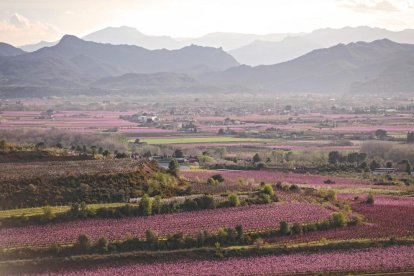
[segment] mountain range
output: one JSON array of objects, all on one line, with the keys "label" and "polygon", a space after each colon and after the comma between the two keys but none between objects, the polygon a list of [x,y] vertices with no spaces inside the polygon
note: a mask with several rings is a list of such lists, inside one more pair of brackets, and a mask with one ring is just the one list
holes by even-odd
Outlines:
[{"label": "mountain range", "polygon": [[0,57],[11,56],[15,56],[20,55],[26,52],[9,44],[0,42]]},{"label": "mountain range", "polygon": [[[89,34],[81,38],[88,41],[103,43],[107,43],[117,45],[136,45],[150,50],[161,49],[178,49],[193,44],[208,47],[222,48],[226,51],[244,46],[251,43],[256,40],[279,41],[290,34],[272,34],[264,35],[237,33],[225,32],[220,32],[210,33],[200,37],[192,38],[175,38],[167,36],[154,36],[144,34],[135,28],[124,26],[119,27],[108,27]],[[51,42],[42,41],[38,43],[20,46],[23,51],[32,52],[45,47],[55,46],[59,41]]]},{"label": "mountain range", "polygon": [[228,52],[233,56],[242,64],[255,66],[260,65],[269,65],[284,62],[295,58],[305,54],[313,50],[321,48],[327,48],[341,43],[346,44],[359,41],[370,42],[386,38],[399,43],[405,43],[414,44],[414,30],[409,29],[397,32],[390,31],[385,29],[365,27],[347,27],[339,29],[322,29],[314,31],[308,34],[290,35],[279,41],[273,41],[257,40],[249,44]]},{"label": "mountain range", "polygon": [[[394,42],[388,39],[383,39],[370,42],[360,42],[336,45],[331,47],[314,50],[297,58],[279,64],[254,66],[241,65],[230,55],[220,48],[204,47],[194,45],[175,50],[148,50],[141,47],[129,45],[114,45],[87,41],[66,34],[57,45],[43,48],[34,52],[26,53],[9,45],[4,47],[7,56],[0,54],[0,97],[60,95],[90,93],[115,93],[126,91],[131,93],[168,91],[172,93],[183,91],[187,92],[202,91],[221,93],[242,91],[259,91],[271,93],[388,93],[400,92],[412,93],[414,89],[414,45]],[[300,37],[291,40],[304,40]]]},{"label": "mountain range", "polygon": [[328,48],[315,50],[307,54],[293,60],[273,65],[264,65],[253,67],[245,65],[231,68],[226,71],[204,75],[204,81],[217,85],[232,84],[236,83],[246,86],[275,93],[288,93],[293,92],[304,93],[308,92],[329,93],[376,92],[380,93],[407,92],[412,93],[414,89],[414,44],[400,44],[386,39],[369,42],[363,42],[351,43],[347,45],[341,44]]},{"label": "mountain range", "polygon": [[[264,35],[220,32],[212,33],[196,38],[175,38],[167,36],[152,36],[144,34],[134,28],[124,26],[122,27],[108,27],[85,36],[82,39],[89,41],[101,43],[107,43],[115,45],[136,45],[150,50],[159,49],[179,49],[192,44],[208,47],[222,48],[230,53],[239,63],[253,66],[274,64],[287,61],[298,57],[316,49],[330,47],[342,43],[346,44],[361,41],[370,42],[377,40],[386,38],[399,43],[414,43],[414,30],[409,29],[397,32],[390,31],[385,29],[368,27],[346,27],[338,29],[321,29],[308,33],[279,33]],[[20,48],[26,51],[31,52],[44,47],[49,47],[57,44],[59,42],[41,42],[36,44],[23,46]]]},{"label": "mountain range", "polygon": [[134,28],[125,26],[116,28],[114,27],[109,27],[92,33],[83,37],[83,40],[101,43],[107,43],[117,45],[136,45],[150,50],[166,48],[164,49],[177,49],[186,46],[174,39],[170,37],[166,36],[154,36],[146,35],[140,32]]},{"label": "mountain range", "polygon": [[42,48],[37,51],[16,56],[0,58],[0,86],[42,86],[63,87],[84,86],[101,78],[121,75],[131,73],[148,74],[162,72],[189,73],[197,74],[209,71],[224,70],[238,65],[237,61],[227,53],[219,49],[197,46],[188,46],[178,50],[148,50],[137,46],[105,44],[85,41],[73,36],[65,35],[56,46]]}]

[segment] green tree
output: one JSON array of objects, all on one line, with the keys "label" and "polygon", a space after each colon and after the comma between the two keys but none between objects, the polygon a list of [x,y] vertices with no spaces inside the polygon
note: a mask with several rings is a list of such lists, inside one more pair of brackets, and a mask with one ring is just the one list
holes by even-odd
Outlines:
[{"label": "green tree", "polygon": [[144,194],[139,203],[139,209],[141,213],[142,214],[148,216],[152,214],[152,201],[150,197],[146,194]]},{"label": "green tree", "polygon": [[334,212],[336,213],[333,213],[331,218],[333,226],[338,227],[345,227],[347,224],[347,219],[345,215],[343,213],[339,212]]},{"label": "green tree", "polygon": [[111,154],[110,153],[108,150],[104,150],[106,151],[103,151],[102,155],[105,157],[107,157]]},{"label": "green tree", "polygon": [[303,234],[303,230],[302,226],[298,223],[294,223],[291,230],[292,234],[299,234],[299,235]]},{"label": "green tree", "polygon": [[372,160],[370,164],[370,170],[373,171],[378,168],[380,168],[381,165],[375,160]]},{"label": "green tree", "polygon": [[0,150],[5,151],[7,148],[7,144],[5,140],[0,140]]},{"label": "green tree", "polygon": [[410,162],[407,160],[406,167],[406,173],[410,175],[411,175],[412,171],[412,167]]},{"label": "green tree", "polygon": [[72,203],[70,207],[70,212],[71,216],[76,218],[77,217],[79,216],[79,209],[80,207],[78,203]]},{"label": "green tree", "polygon": [[92,155],[93,156],[95,156],[97,151],[97,147],[96,146],[92,146],[90,147]]},{"label": "green tree", "polygon": [[150,248],[156,248],[158,244],[158,236],[151,230],[147,230],[145,233],[146,238],[146,242]]},{"label": "green tree", "polygon": [[285,221],[281,221],[279,227],[279,229],[280,235],[284,236],[289,234],[290,232],[289,226],[287,222]]},{"label": "green tree", "polygon": [[178,164],[177,160],[174,159],[170,161],[168,168],[168,172],[172,175],[177,176],[179,169],[179,162]]},{"label": "green tree", "polygon": [[262,191],[263,193],[268,195],[270,196],[274,196],[274,192],[273,187],[269,184],[265,184],[262,189]]},{"label": "green tree", "polygon": [[227,231],[225,229],[221,228],[219,228],[217,232],[217,236],[220,243],[220,244],[224,244],[227,243],[228,235]]},{"label": "green tree", "polygon": [[162,204],[161,200],[161,196],[160,195],[156,195],[153,204],[153,209],[154,213],[160,214],[161,212]]},{"label": "green tree", "polygon": [[216,174],[216,175],[211,176],[211,178],[219,182],[220,182],[220,183],[225,181],[224,177],[220,174]]},{"label": "green tree", "polygon": [[408,132],[407,135],[407,143],[414,143],[414,131],[412,132]]},{"label": "green tree", "polygon": [[43,214],[43,216],[44,220],[49,221],[55,218],[55,214],[53,212],[51,207],[50,206],[46,206],[42,208]]},{"label": "green tree", "polygon": [[369,194],[366,201],[367,204],[374,204],[374,198],[372,194]]},{"label": "green tree", "polygon": [[85,202],[81,202],[79,206],[79,215],[84,218],[86,218],[90,212],[90,211],[86,203]]},{"label": "green tree", "polygon": [[229,195],[228,200],[230,204],[230,205],[235,207],[240,205],[240,200],[237,194],[233,193]]},{"label": "green tree", "polygon": [[362,162],[359,166],[360,169],[365,171],[369,170],[367,162],[363,161],[365,162]]},{"label": "green tree", "polygon": [[329,152],[328,158],[328,162],[331,164],[335,164],[340,161],[342,156],[341,155],[338,151],[333,151]]},{"label": "green tree", "polygon": [[78,241],[77,239],[76,247],[82,252],[87,252],[89,249],[91,245],[91,242],[89,237],[85,235],[82,234],[78,236]]},{"label": "green tree", "polygon": [[180,149],[176,149],[174,153],[174,157],[177,158],[184,158],[184,154],[182,150]]},{"label": "green tree", "polygon": [[203,195],[203,196],[197,199],[198,200],[197,203],[200,209],[212,209],[216,208],[216,201],[215,201],[213,196],[211,195]]},{"label": "green tree", "polygon": [[210,177],[210,178],[207,179],[207,184],[210,185],[214,185],[219,183],[219,182]]},{"label": "green tree", "polygon": [[387,131],[381,129],[377,129],[379,130],[376,130],[374,134],[376,138],[381,139],[379,140],[383,140],[386,136],[387,138]]},{"label": "green tree", "polygon": [[36,150],[41,150],[45,148],[46,146],[44,142],[40,142],[35,145]]},{"label": "green tree", "polygon": [[259,203],[262,204],[267,204],[272,202],[272,197],[270,195],[266,194],[262,194],[259,198],[260,198]]},{"label": "green tree", "polygon": [[220,158],[223,158],[227,153],[227,149],[224,147],[218,147],[220,148],[216,148],[215,153],[218,154],[219,154]]},{"label": "green tree", "polygon": [[253,163],[257,163],[261,162],[261,158],[257,152],[253,157]]},{"label": "green tree", "polygon": [[329,189],[326,193],[325,197],[327,200],[334,201],[337,199],[336,194],[334,190]]},{"label": "green tree", "polygon": [[241,240],[244,234],[244,230],[242,225],[237,225],[235,228],[235,229],[237,233],[237,237],[240,241]]},{"label": "green tree", "polygon": [[96,248],[97,248],[99,252],[103,253],[108,251],[108,245],[109,243],[107,239],[103,237],[99,239],[96,244]]}]

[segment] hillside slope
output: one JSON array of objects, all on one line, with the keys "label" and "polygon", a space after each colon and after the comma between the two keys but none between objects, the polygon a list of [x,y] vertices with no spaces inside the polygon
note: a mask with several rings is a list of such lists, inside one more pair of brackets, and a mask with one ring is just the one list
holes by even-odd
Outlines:
[{"label": "hillside slope", "polygon": [[232,68],[221,73],[209,74],[204,76],[204,81],[212,82],[216,84],[239,84],[275,92],[350,92],[355,91],[378,92],[412,92],[414,87],[414,45],[408,44],[399,44],[386,39],[368,43],[364,42],[352,43],[346,45],[342,44],[326,49],[319,49],[291,61],[273,65],[252,67],[246,66]]}]

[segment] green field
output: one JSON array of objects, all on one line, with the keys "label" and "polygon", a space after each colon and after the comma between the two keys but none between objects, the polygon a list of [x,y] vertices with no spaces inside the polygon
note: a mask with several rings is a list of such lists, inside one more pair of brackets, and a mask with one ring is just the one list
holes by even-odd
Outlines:
[{"label": "green field", "polygon": [[[140,139],[141,142],[145,142],[149,144],[165,145],[166,144],[183,144],[204,143],[236,143],[240,142],[241,143],[245,142],[270,143],[275,143],[279,140],[274,139],[252,138],[229,137],[227,136],[215,136],[213,137],[184,137],[180,138],[178,137],[162,138],[158,138]],[[132,143],[135,140],[131,140]]]},{"label": "green field", "polygon": [[[0,219],[15,216],[30,216],[39,215],[43,214],[43,207],[36,207],[34,208],[26,208],[18,209],[4,210],[0,211]],[[103,207],[116,207],[125,205],[127,203],[107,203],[105,204],[89,204],[88,207],[92,209],[97,209]],[[56,214],[65,212],[69,210],[71,208],[68,206],[50,206],[52,213]]]}]

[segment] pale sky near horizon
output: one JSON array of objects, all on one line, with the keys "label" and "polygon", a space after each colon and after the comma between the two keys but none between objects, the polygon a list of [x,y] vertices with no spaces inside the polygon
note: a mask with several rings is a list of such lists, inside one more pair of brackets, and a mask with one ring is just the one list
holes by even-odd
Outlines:
[{"label": "pale sky near horizon", "polygon": [[58,39],[64,34],[72,34],[81,36],[108,26],[131,26],[146,34],[155,35],[166,35],[176,37],[196,37],[212,32],[230,32],[263,34],[276,33],[308,32],[321,28],[340,28],[346,26],[367,26],[384,28],[396,31],[409,28],[414,28],[414,0],[145,0],[73,0],[69,1],[59,0],[0,0],[0,41],[16,45],[40,42],[41,40],[54,41]]}]

